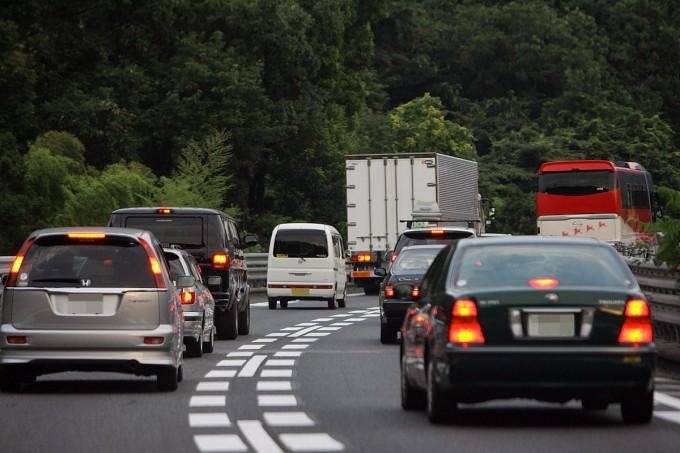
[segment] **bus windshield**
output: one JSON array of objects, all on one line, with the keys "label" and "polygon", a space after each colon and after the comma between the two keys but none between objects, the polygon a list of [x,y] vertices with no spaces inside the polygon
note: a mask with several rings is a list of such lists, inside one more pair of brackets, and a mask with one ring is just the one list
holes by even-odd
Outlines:
[{"label": "bus windshield", "polygon": [[613,172],[605,171],[572,171],[568,172],[548,172],[539,175],[539,193],[554,195],[577,196],[598,194],[609,192],[615,188],[615,180]]}]

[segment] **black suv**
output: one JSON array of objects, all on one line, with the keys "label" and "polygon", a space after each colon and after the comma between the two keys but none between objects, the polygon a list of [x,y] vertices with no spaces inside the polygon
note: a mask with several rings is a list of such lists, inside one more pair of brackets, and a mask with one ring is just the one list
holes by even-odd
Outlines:
[{"label": "black suv", "polygon": [[200,208],[181,208],[146,207],[118,209],[112,213],[108,223],[109,226],[145,229],[151,231],[165,247],[177,245],[190,252],[196,259],[205,278],[212,276],[221,276],[221,284],[209,287],[215,301],[215,324],[218,336],[223,339],[235,339],[238,334],[245,335],[249,333],[250,327],[249,285],[247,278],[247,268],[243,248],[256,244],[256,238],[250,236],[243,241],[237,229],[235,221],[226,214],[217,210]]}]

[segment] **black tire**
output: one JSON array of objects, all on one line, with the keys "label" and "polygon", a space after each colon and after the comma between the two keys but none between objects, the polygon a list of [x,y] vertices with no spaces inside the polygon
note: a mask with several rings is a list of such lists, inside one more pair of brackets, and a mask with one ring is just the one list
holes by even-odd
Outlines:
[{"label": "black tire", "polygon": [[286,300],[281,300],[279,303],[281,308],[283,309],[287,309],[288,307],[288,301]]},{"label": "black tire", "polygon": [[231,309],[224,312],[217,312],[218,315],[215,319],[215,323],[217,327],[217,331],[220,338],[230,340],[236,339],[238,335],[237,314],[237,308],[236,303],[233,303]]},{"label": "black tire", "polygon": [[181,366],[178,368],[177,376],[177,380],[178,382],[182,382],[183,380],[183,365],[179,365]]},{"label": "black tire", "polygon": [[16,392],[20,392],[22,388],[23,380],[21,374],[14,371],[4,370],[0,372],[0,391],[12,393]]},{"label": "black tire", "polygon": [[186,348],[186,355],[189,357],[194,357],[198,358],[202,357],[203,351],[202,343],[201,339],[197,340],[191,338],[185,340]]},{"label": "black tire", "polygon": [[174,391],[178,388],[178,384],[179,380],[180,370],[172,366],[168,366],[160,369],[157,374],[157,386],[160,391]]},{"label": "black tire", "polygon": [[582,408],[587,411],[602,411],[607,410],[609,404],[607,400],[599,398],[583,398],[581,401]]},{"label": "black tire", "polygon": [[434,378],[434,367],[431,361],[428,365],[427,381],[426,402],[427,415],[429,420],[432,424],[441,424],[449,421],[454,417],[457,410],[457,403],[449,398],[447,394],[441,391]]},{"label": "black tire", "polygon": [[377,295],[379,292],[379,287],[367,287],[365,288],[364,289],[364,293],[367,295]]},{"label": "black tire", "polygon": [[277,307],[277,300],[274,298],[268,298],[268,305],[270,310],[275,310]]},{"label": "black tire", "polygon": [[380,329],[380,340],[382,344],[397,344],[397,330],[390,326],[386,324],[381,324]]},{"label": "black tire", "polygon": [[346,286],[345,289],[344,288],[343,293],[342,298],[337,299],[337,303],[339,308],[345,308],[346,306]]},{"label": "black tire", "polygon": [[406,368],[404,361],[405,359],[403,355],[401,357],[401,371],[400,375],[401,385],[401,405],[403,409],[407,411],[424,409],[426,404],[426,396],[424,391],[416,388],[409,383]]},{"label": "black tire", "polygon": [[624,422],[628,424],[645,424],[650,422],[652,418],[654,405],[653,390],[640,390],[642,391],[633,392],[632,395],[626,397],[621,403],[621,412]]},{"label": "black tire", "polygon": [[215,329],[214,325],[211,329],[210,335],[210,339],[207,341],[205,341],[201,344],[203,344],[203,352],[206,353],[212,353],[214,350],[215,333]]},{"label": "black tire", "polygon": [[328,305],[328,309],[336,309],[336,301],[335,296],[332,297],[328,299],[327,298]]},{"label": "black tire", "polygon": [[245,310],[238,313],[238,335],[248,335],[250,331],[250,304],[248,299]]}]

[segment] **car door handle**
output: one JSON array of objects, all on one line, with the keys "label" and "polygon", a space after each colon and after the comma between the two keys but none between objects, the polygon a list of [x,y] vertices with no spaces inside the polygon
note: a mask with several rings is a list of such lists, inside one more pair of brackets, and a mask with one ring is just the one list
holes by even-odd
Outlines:
[{"label": "car door handle", "polygon": [[310,272],[290,272],[289,275],[302,276],[309,275],[312,273]]}]

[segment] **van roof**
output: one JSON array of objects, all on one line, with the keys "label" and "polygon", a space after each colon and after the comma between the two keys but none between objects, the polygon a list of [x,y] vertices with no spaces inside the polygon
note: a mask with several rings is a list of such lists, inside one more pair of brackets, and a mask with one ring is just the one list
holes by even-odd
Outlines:
[{"label": "van roof", "polygon": [[336,228],[330,225],[317,223],[304,223],[289,223],[281,224],[277,225],[276,229],[310,229],[325,230],[327,229],[333,232],[337,232]]},{"label": "van roof", "polygon": [[229,215],[219,210],[207,208],[187,207],[175,207],[160,206],[156,207],[145,207],[123,208],[113,211],[112,214],[159,214],[157,210],[164,209],[169,209],[172,211],[169,215],[186,215],[209,214],[216,214],[231,218]]}]

